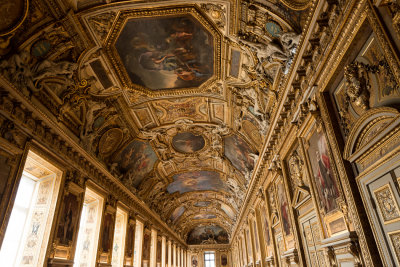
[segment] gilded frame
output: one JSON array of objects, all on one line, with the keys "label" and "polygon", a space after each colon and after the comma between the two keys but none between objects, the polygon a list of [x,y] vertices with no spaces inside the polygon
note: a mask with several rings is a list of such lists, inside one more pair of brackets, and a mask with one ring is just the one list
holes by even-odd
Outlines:
[{"label": "gilded frame", "polygon": [[[220,31],[216,29],[214,25],[208,21],[198,7],[194,5],[189,6],[182,6],[166,7],[148,8],[128,10],[123,10],[119,12],[115,21],[112,29],[104,43],[105,49],[105,53],[109,61],[113,65],[122,85],[129,90],[138,91],[152,97],[171,95],[191,94],[204,92],[209,87],[216,81],[222,78],[221,61],[222,39],[222,35]],[[214,74],[206,81],[197,88],[162,89],[158,90],[152,90],[145,87],[133,83],[123,65],[119,55],[115,47],[116,42],[127,22],[130,18],[169,17],[177,16],[180,15],[190,15],[194,18],[213,36],[214,42]]]}]

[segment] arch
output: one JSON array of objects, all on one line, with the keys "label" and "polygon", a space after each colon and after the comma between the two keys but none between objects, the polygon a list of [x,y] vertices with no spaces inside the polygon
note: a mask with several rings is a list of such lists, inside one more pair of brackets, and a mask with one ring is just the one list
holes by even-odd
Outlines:
[{"label": "arch", "polygon": [[378,142],[381,138],[400,124],[400,113],[396,109],[388,107],[379,107],[371,109],[366,112],[359,118],[350,132],[344,148],[344,158],[352,163],[365,152]]}]

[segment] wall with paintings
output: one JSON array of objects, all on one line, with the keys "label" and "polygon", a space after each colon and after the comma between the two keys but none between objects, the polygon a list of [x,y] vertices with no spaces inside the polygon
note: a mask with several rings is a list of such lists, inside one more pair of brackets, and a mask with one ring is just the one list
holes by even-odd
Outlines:
[{"label": "wall with paintings", "polygon": [[[341,21],[347,11],[338,11],[339,6],[345,7],[340,2],[319,4],[321,9],[310,35],[306,37],[295,74],[289,76],[285,91],[290,99],[281,100],[282,107],[276,115],[276,123],[264,151],[268,154],[263,170],[259,170],[258,183],[253,188],[257,191],[242,216],[233,237],[234,266],[345,266],[398,266],[400,255],[396,247],[398,243],[400,195],[398,189],[400,163],[398,153],[400,146],[398,131],[400,123],[398,107],[400,103],[398,50],[399,45],[398,16],[391,1],[374,5],[368,1],[361,1],[354,14]],[[343,34],[343,38],[333,45],[329,43],[332,34]],[[331,51],[326,55],[319,53],[330,45]],[[249,120],[242,123],[243,127],[249,127]],[[314,62],[325,59],[324,65]]]}]

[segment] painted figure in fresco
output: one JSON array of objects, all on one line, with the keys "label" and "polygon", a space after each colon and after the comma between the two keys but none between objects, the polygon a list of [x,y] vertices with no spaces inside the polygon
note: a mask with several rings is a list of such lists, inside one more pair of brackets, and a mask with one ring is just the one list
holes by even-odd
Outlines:
[{"label": "painted figure in fresco", "polygon": [[[132,20],[128,22],[121,34],[116,44],[117,49],[132,81],[132,82],[155,90],[167,88],[192,87],[198,86],[212,75],[213,69],[213,41],[212,36],[202,29],[202,27],[188,17],[182,15],[182,17],[147,19]],[[149,32],[147,29],[153,29]]]},{"label": "painted figure in fresco", "polygon": [[235,167],[241,171],[246,173],[252,171],[254,167],[254,160],[252,157],[253,152],[244,140],[237,136],[233,135],[225,138],[225,144],[224,146],[225,154]]},{"label": "painted figure in fresco", "polygon": [[179,133],[173,137],[173,145],[175,149],[181,152],[188,153],[192,153],[197,151],[203,148],[205,144],[204,138],[200,135],[196,135],[190,132],[182,132],[184,133]]},{"label": "painted figure in fresco", "polygon": [[207,190],[218,191],[220,190],[227,191],[227,185],[222,181],[219,173],[212,171],[192,171],[190,172],[186,172],[177,174],[173,176],[174,182],[170,183],[167,188],[167,191],[171,194],[178,191],[182,194],[187,192],[196,191]]},{"label": "painted figure in fresco", "polygon": [[319,150],[316,150],[316,159],[318,164],[317,177],[316,181],[320,192],[323,208],[327,212],[334,210],[337,206],[335,199],[339,196],[338,188],[335,181],[333,177],[329,156],[327,154],[327,147],[325,139],[322,135],[318,142],[318,146]]},{"label": "painted figure in fresco", "polygon": [[192,245],[195,244],[225,244],[229,243],[229,238],[227,232],[222,228],[216,225],[211,225],[207,226],[201,226],[197,227],[190,232],[188,236],[187,243]]},{"label": "painted figure in fresco", "polygon": [[124,181],[128,184],[134,187],[139,186],[142,180],[148,173],[152,171],[154,164],[157,160],[157,157],[151,146],[147,142],[137,141],[133,141],[121,152],[117,159],[116,163],[118,164],[120,172],[124,175]]}]

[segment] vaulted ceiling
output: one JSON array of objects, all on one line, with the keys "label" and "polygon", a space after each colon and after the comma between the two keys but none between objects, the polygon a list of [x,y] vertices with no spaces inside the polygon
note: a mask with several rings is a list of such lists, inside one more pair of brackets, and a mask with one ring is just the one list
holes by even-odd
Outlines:
[{"label": "vaulted ceiling", "polygon": [[[41,33],[25,43],[19,57],[23,58],[24,50],[36,56],[30,64],[35,72],[35,88],[41,87],[39,98],[43,92],[54,101],[43,101],[87,151],[103,163],[108,170],[141,199],[190,244],[213,242],[227,243],[241,209],[268,132],[269,118],[274,109],[281,82],[290,69],[309,10],[310,0],[201,1],[116,1],[106,4],[99,0],[59,0],[65,10],[72,9],[79,34],[70,36],[65,26],[58,23],[43,23]],[[219,233],[217,240],[204,240],[200,238],[201,227],[210,227]],[[65,77],[55,79],[48,71]],[[67,81],[72,79],[80,83],[77,87]]]}]

